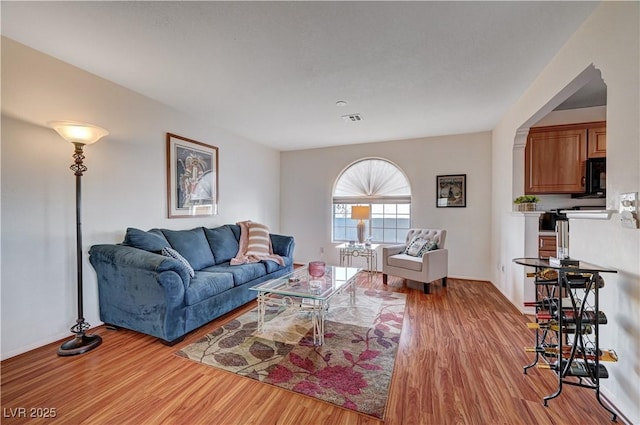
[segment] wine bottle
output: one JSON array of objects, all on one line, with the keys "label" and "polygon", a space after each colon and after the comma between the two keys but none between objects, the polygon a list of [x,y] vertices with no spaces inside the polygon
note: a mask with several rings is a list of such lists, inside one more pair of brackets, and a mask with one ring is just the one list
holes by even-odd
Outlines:
[{"label": "wine bottle", "polygon": [[557,306],[558,300],[558,298],[545,298],[535,301],[526,301],[522,304],[527,307],[531,307],[548,308],[553,306],[553,307]]},{"label": "wine bottle", "polygon": [[536,318],[539,320],[551,320],[557,317],[556,316],[556,315],[548,311],[542,311],[537,313],[536,314]]},{"label": "wine bottle", "polygon": [[[574,309],[562,310],[562,315],[563,322],[568,323],[576,323],[576,313]],[[583,311],[582,318],[582,323],[596,324],[596,312],[592,310]],[[607,317],[603,311],[598,311],[597,316],[597,324],[607,324]]]},{"label": "wine bottle", "polygon": [[543,281],[557,280],[558,274],[557,275],[557,270],[549,268],[547,268],[537,272],[529,272],[525,275],[528,277],[533,277]]},{"label": "wine bottle", "polygon": [[523,303],[525,307],[536,307],[550,309],[556,309],[561,305],[565,307],[572,307],[573,305],[571,298],[567,297],[561,298],[559,299],[555,297],[549,298],[551,297],[546,297],[536,301],[526,301]]},{"label": "wine bottle", "polygon": [[[551,330],[559,333],[560,328],[557,321],[552,320],[545,323],[533,323],[535,322],[526,323],[529,329]],[[576,323],[569,323],[563,324],[562,333],[572,334],[576,333]],[[581,334],[590,334],[594,331],[590,324],[581,324]]]},{"label": "wine bottle", "polygon": [[[525,347],[525,352],[537,352],[549,357],[557,357],[558,351],[559,351],[557,346],[541,346],[539,347]],[[599,361],[616,362],[618,361],[617,353],[612,349],[602,349],[598,351],[598,356]],[[588,347],[582,353],[582,349],[579,346],[575,354],[574,358],[577,358],[589,360],[596,360],[595,349]],[[572,345],[563,345],[562,350],[562,357],[567,358],[571,355]]]},{"label": "wine bottle", "polygon": [[[566,278],[567,276],[567,281],[568,285],[572,288],[582,288],[587,286],[587,283],[591,280],[592,276],[591,274],[577,274],[567,273]],[[598,275],[595,283],[599,289],[605,286],[605,282],[602,276]]]},{"label": "wine bottle", "polygon": [[[571,362],[567,375],[581,377],[596,377],[596,372],[595,363],[582,360],[575,360]],[[558,362],[546,364],[538,364],[538,368],[551,369],[558,371],[564,371],[567,360],[561,359],[560,365]],[[605,366],[601,364],[598,364],[598,371],[597,378],[608,378],[608,372]]]},{"label": "wine bottle", "polygon": [[538,347],[525,347],[525,352],[535,352],[546,357],[557,357],[557,349],[555,352],[554,350],[550,348]]}]

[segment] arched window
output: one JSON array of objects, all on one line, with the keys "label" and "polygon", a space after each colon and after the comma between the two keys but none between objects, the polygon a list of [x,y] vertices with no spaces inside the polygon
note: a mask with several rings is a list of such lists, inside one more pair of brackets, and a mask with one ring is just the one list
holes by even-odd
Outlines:
[{"label": "arched window", "polygon": [[334,186],[332,201],[333,205],[333,227],[332,232],[334,241],[346,241],[357,240],[357,232],[356,228],[358,221],[351,218],[351,207],[359,205],[370,206],[371,216],[367,224],[366,235],[372,242],[387,243],[404,242],[406,235],[411,223],[411,191],[409,183],[404,173],[398,166],[387,160],[379,158],[367,158],[356,161],[343,170],[338,177]]}]

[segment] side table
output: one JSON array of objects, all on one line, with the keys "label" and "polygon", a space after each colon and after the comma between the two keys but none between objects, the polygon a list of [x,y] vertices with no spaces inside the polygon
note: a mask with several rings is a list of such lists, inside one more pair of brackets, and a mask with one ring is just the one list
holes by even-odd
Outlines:
[{"label": "side table", "polygon": [[370,246],[366,246],[363,244],[356,244],[344,243],[337,246],[340,251],[340,266],[351,267],[353,258],[363,257],[366,261],[367,266],[366,268],[369,273],[377,273],[377,248],[381,245],[377,244],[371,244]]}]

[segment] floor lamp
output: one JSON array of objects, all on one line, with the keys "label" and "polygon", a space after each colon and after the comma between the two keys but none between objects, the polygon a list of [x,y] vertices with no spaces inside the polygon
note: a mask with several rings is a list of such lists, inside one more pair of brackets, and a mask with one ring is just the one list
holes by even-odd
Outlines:
[{"label": "floor lamp", "polygon": [[365,225],[364,220],[368,220],[370,217],[370,206],[352,206],[351,213],[351,218],[355,220],[359,220],[357,227],[357,232],[358,242],[361,244],[365,241]]},{"label": "floor lamp", "polygon": [[77,322],[70,330],[75,334],[75,338],[62,344],[58,349],[58,356],[70,356],[84,353],[93,349],[100,345],[103,339],[98,335],[88,335],[84,332],[90,328],[83,316],[83,285],[82,252],[81,213],[81,178],[87,168],[83,163],[83,147],[96,142],[101,138],[109,134],[105,129],[89,124],[67,121],[57,121],[48,123],[60,136],[74,145],[75,149],[73,156],[74,162],[70,168],[76,176],[76,253],[77,275]]}]

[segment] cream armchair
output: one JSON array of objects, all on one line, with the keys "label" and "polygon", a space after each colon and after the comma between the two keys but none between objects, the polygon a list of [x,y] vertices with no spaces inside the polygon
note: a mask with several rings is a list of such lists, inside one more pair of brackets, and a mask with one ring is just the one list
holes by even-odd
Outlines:
[{"label": "cream armchair", "polygon": [[[418,229],[414,228],[409,230],[406,239],[406,243],[402,245],[395,245],[383,247],[382,252],[382,262],[383,283],[387,285],[387,276],[392,275],[423,283],[424,293],[430,293],[430,283],[438,279],[442,279],[442,284],[445,288],[448,271],[448,250],[445,248],[446,230],[438,229]],[[432,240],[437,243],[438,249],[425,252],[422,256],[418,257],[412,256],[405,253],[406,248],[416,236]]]}]

